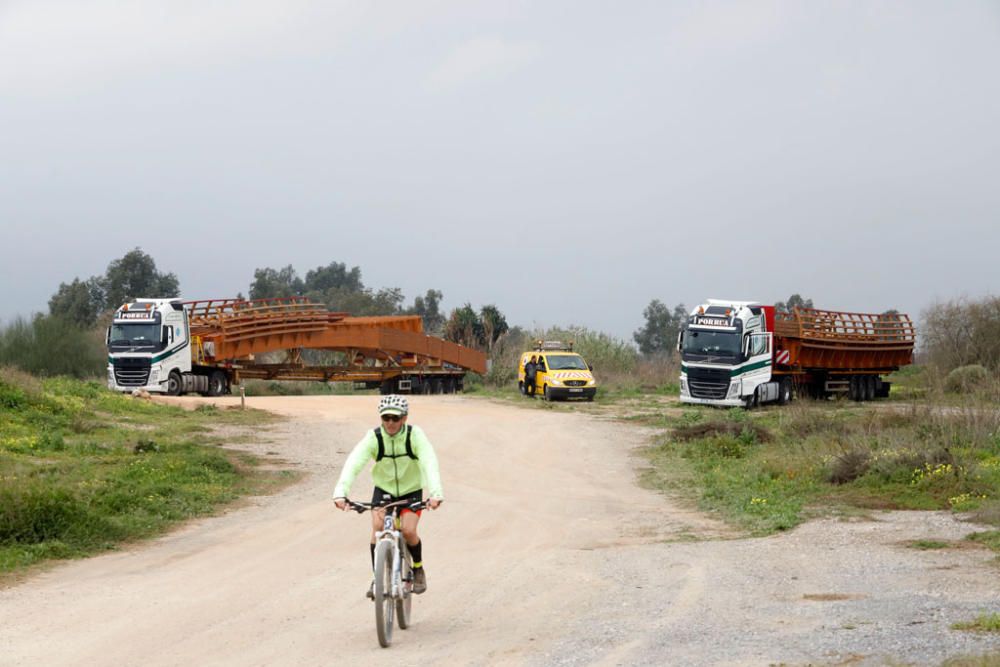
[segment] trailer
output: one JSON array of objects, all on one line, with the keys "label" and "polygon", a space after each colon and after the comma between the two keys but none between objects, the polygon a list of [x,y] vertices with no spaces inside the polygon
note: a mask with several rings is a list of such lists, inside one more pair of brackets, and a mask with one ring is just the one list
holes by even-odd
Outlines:
[{"label": "trailer", "polygon": [[[325,306],[300,297],[273,299],[225,299],[190,301],[175,299],[137,299],[118,308],[107,334],[109,388],[119,391],[143,390],[174,395],[191,392],[214,396],[230,392],[232,387],[246,379],[292,380],[353,383],[355,387],[379,389],[381,393],[452,393],[463,389],[466,372],[486,373],[486,356],[481,352],[424,333],[420,316],[353,317],[346,313],[328,311]],[[311,365],[303,361],[303,350],[337,351],[343,362],[335,365]],[[262,361],[263,356],[277,353],[281,361]]]},{"label": "trailer", "polygon": [[711,299],[693,310],[677,343],[682,355],[680,400],[686,403],[747,407],[768,402],[789,403],[797,394],[821,398],[843,393],[856,402],[889,396],[890,384],[884,376],[912,362],[915,337],[914,325],[907,315],[892,311],[879,314],[846,312],[797,307],[788,312],[776,312],[774,307],[753,302]]}]

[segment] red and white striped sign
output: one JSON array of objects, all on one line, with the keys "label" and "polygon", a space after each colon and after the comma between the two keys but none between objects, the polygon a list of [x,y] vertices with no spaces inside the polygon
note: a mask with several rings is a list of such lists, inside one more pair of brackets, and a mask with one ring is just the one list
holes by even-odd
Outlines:
[{"label": "red and white striped sign", "polygon": [[790,351],[786,350],[780,350],[776,352],[775,362],[779,364],[788,364],[790,360]]}]

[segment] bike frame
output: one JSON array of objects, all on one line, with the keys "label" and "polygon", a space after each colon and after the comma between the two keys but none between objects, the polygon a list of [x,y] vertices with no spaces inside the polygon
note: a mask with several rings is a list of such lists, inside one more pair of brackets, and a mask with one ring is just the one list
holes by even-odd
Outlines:
[{"label": "bike frame", "polygon": [[[375,597],[376,625],[381,647],[387,647],[391,644],[393,616],[395,610],[400,629],[406,629],[410,624],[410,607],[412,600],[412,569],[408,578],[403,577],[403,562],[406,546],[401,529],[400,510],[407,508],[415,512],[427,507],[425,502],[409,503],[405,500],[381,505],[353,501],[344,498],[350,508],[360,513],[367,511],[385,511],[382,530],[376,532],[376,580],[374,586]],[[392,559],[387,562],[384,555],[380,558],[382,543],[388,544]],[[389,581],[380,578],[379,567],[389,566]],[[388,584],[388,591],[379,585],[380,581]]]},{"label": "bike frame", "polygon": [[393,507],[391,512],[387,510],[383,522],[383,530],[376,532],[376,544],[383,540],[390,540],[392,544],[392,581],[391,598],[402,601],[409,592],[404,590],[405,585],[402,579],[402,556],[404,547],[402,533],[400,529],[400,517],[398,513],[398,507]]}]

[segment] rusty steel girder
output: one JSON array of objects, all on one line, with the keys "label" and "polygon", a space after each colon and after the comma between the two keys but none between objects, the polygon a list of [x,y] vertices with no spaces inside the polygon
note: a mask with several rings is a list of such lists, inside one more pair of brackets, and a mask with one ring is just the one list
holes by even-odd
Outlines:
[{"label": "rusty steel girder", "polygon": [[879,314],[842,312],[797,307],[788,313],[775,313],[775,326],[776,348],[789,352],[789,359],[785,365],[801,369],[824,369],[835,372],[870,371],[888,371],[912,363],[915,340],[915,327],[906,314],[890,312]]},{"label": "rusty steel girder", "polygon": [[266,352],[311,349],[339,351],[353,358],[363,356],[380,366],[411,367],[442,367],[449,365],[482,374],[486,372],[486,356],[481,352],[424,333],[420,316],[351,317],[345,313],[333,312],[302,297],[283,298],[252,300],[229,299],[187,302],[192,336],[199,340],[199,353],[207,364],[244,361]]}]

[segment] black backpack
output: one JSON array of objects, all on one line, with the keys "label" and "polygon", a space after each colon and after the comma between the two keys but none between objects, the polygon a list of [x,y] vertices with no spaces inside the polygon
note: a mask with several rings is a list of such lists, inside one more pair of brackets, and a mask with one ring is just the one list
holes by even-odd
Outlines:
[{"label": "black backpack", "polygon": [[396,458],[406,456],[414,460],[418,460],[418,458],[413,452],[411,444],[411,438],[412,426],[408,425],[406,427],[405,454],[385,454],[384,440],[382,436],[380,427],[376,427],[374,431],[378,444],[378,449],[376,458],[376,462],[380,461],[384,458]]}]

